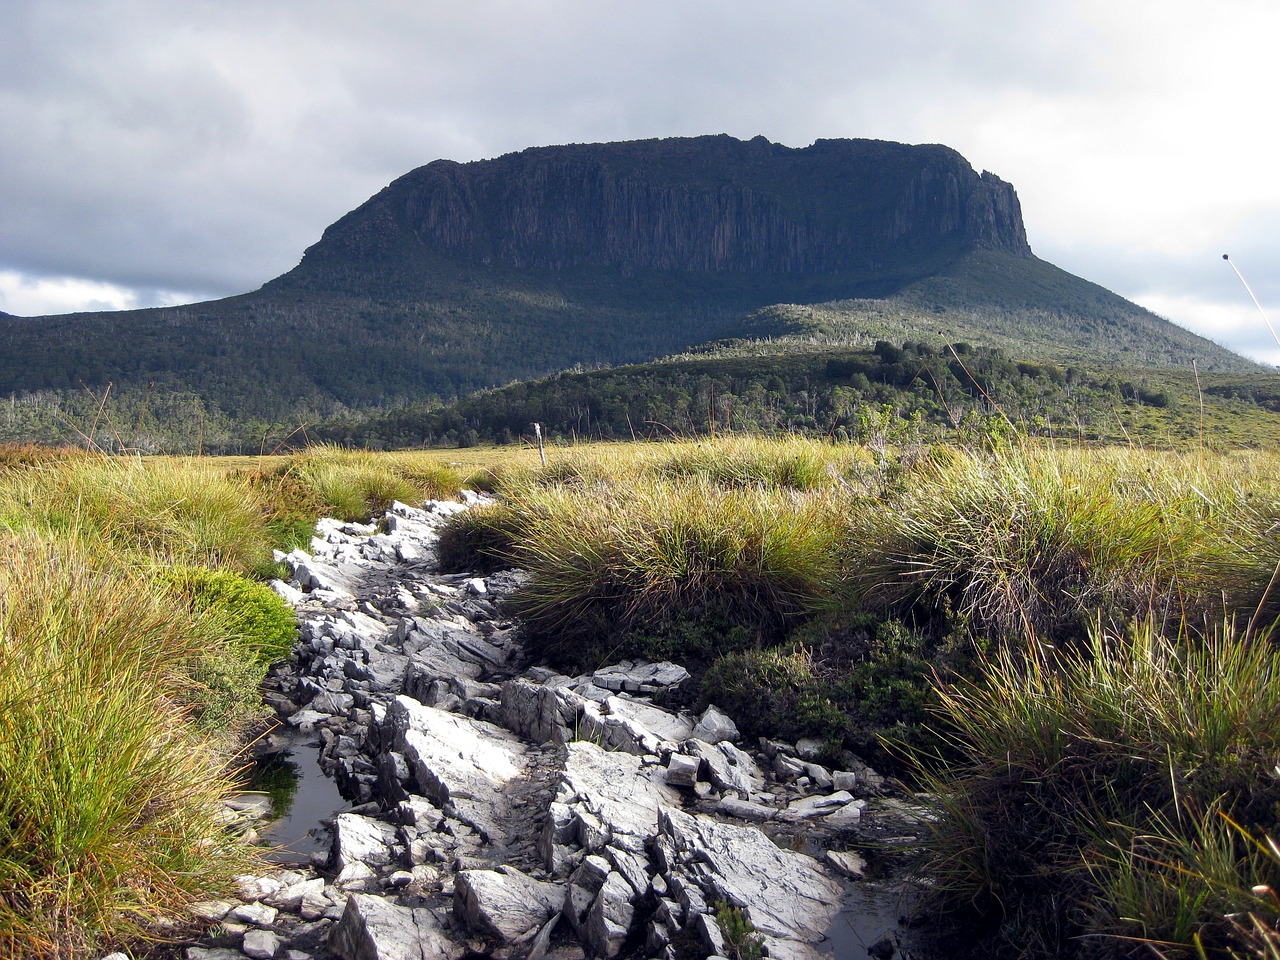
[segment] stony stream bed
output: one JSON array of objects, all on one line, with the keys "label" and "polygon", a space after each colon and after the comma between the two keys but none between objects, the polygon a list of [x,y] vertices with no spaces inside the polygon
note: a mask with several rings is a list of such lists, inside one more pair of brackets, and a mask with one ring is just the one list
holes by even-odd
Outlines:
[{"label": "stony stream bed", "polygon": [[[518,570],[483,578],[441,574],[433,548],[441,523],[481,498],[467,493],[462,503],[395,504],[376,525],[320,521],[310,549],[285,556],[292,579],[273,585],[298,611],[301,635],[291,661],[272,672],[266,693],[282,724],[259,744],[259,760],[287,781],[276,800],[292,804],[265,836],[280,845],[275,871],[240,879],[237,900],[195,905],[208,934],[183,949],[186,960],[454,960],[482,956],[519,960],[633,957],[680,958],[765,956],[784,959],[923,957],[899,919],[916,892],[905,879],[867,879],[867,863],[918,833],[919,811],[871,768],[848,754],[838,770],[819,763],[817,743],[743,742],[733,720],[712,706],[696,716],[659,706],[692,679],[680,664],[623,662],[574,678],[526,660],[517,627],[503,616],[502,600],[526,580]],[[735,907],[754,930],[746,942],[727,941],[722,916]]]}]

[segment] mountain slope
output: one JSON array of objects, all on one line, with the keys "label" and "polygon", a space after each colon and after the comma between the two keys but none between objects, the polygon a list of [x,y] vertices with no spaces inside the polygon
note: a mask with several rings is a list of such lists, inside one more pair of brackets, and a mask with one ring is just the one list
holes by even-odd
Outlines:
[{"label": "mountain slope", "polygon": [[[107,389],[197,395],[214,415],[237,421],[300,421],[343,411],[441,397],[583,365],[638,362],[712,341],[758,335],[817,335],[859,343],[883,328],[889,338],[970,339],[1036,358],[1111,357],[1127,343],[1135,361],[1184,364],[1194,355],[1203,369],[1250,369],[1247,362],[1031,255],[1014,188],[989,173],[977,173],[950,148],[854,140],[821,141],[802,149],[719,136],[540,148],[464,165],[442,160],[412,171],[328,228],[295,269],[249,294],[184,307],[26,319],[0,317],[0,395]],[[800,312],[777,304],[816,305]]]}]

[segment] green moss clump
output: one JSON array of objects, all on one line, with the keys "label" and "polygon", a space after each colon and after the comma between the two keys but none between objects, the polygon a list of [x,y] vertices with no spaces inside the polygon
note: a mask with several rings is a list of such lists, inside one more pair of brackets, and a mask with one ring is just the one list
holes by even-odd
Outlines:
[{"label": "green moss clump", "polygon": [[232,639],[251,650],[256,661],[264,666],[288,657],[297,635],[297,622],[292,608],[269,587],[232,572],[185,566],[169,568],[161,574],[161,579],[172,585],[197,617],[213,619]]}]

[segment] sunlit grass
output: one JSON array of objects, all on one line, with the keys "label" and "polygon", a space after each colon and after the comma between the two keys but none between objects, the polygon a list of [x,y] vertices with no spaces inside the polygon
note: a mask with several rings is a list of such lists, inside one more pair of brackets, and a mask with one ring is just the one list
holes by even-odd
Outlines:
[{"label": "sunlit grass", "polygon": [[[1247,637],[1227,625],[1204,639],[1165,637],[1150,623],[1122,636],[1096,628],[1087,647],[1071,651],[1001,650],[976,678],[940,688],[940,728],[953,751],[947,762],[927,769],[928,786],[939,807],[927,871],[939,895],[992,912],[1004,921],[1007,934],[1032,929],[1148,940],[1189,948],[1195,934],[1220,946],[1229,941],[1223,916],[1240,905],[1239,890],[1277,880],[1277,866],[1247,847],[1220,813],[1253,829],[1274,830],[1280,791],[1273,766],[1280,751],[1280,650],[1266,637]],[[1090,941],[1088,955],[1124,954],[1132,944]]]},{"label": "sunlit grass", "polygon": [[219,642],[216,634],[198,629],[182,606],[170,603],[141,577],[87,563],[73,545],[12,536],[0,540],[0,949],[9,957],[84,957],[108,944],[158,935],[160,918],[175,915],[183,904],[221,889],[250,856],[218,826],[216,802],[230,789],[222,771],[225,759],[190,720],[190,711],[209,697],[192,670]]}]

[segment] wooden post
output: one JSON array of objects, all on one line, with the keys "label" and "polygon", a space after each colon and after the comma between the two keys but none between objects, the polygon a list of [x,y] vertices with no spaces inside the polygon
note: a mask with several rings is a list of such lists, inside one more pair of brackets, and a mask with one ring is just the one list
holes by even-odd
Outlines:
[{"label": "wooden post", "polygon": [[543,442],[541,427],[540,423],[533,423],[539,453],[542,465],[545,468],[547,464]]}]

